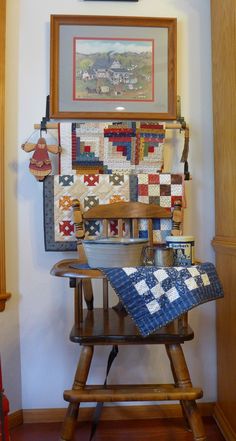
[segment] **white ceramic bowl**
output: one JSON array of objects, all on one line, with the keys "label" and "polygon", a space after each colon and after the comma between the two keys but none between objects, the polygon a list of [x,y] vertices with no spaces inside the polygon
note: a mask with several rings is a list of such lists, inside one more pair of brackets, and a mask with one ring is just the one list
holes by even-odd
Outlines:
[{"label": "white ceramic bowl", "polygon": [[107,238],[109,239],[101,238],[103,239],[87,240],[82,241],[84,249],[88,262],[88,263],[91,268],[105,267],[129,267],[140,266],[142,263],[142,253],[143,247],[148,244],[148,240],[142,239],[131,239],[125,238],[121,239],[117,238]]}]

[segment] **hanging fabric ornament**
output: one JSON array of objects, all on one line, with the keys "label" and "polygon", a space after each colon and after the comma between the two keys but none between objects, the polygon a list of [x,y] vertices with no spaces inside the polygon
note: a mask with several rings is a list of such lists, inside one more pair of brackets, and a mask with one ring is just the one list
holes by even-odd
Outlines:
[{"label": "hanging fabric ornament", "polygon": [[27,142],[22,144],[22,148],[25,152],[29,152],[34,151],[32,158],[30,159],[29,170],[35,177],[39,181],[43,181],[45,177],[51,173],[52,169],[52,165],[49,156],[48,152],[55,154],[57,154],[61,151],[61,147],[57,145],[52,144],[48,145],[45,138],[40,137],[36,143],[31,143]]}]

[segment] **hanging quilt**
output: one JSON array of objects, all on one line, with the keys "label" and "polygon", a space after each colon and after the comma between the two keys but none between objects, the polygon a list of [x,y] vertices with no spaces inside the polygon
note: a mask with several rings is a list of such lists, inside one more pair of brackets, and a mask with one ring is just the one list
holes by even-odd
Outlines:
[{"label": "hanging quilt", "polygon": [[[184,204],[184,182],[183,175],[159,174],[122,175],[113,173],[106,175],[72,175],[50,176],[45,179],[44,184],[44,215],[45,249],[48,251],[71,251],[76,250],[76,240],[74,230],[73,210],[72,205],[74,199],[79,199],[82,212],[96,205],[122,201],[137,201],[157,204],[172,211],[176,198]],[[153,227],[153,235],[154,242],[164,242],[167,235],[171,235],[172,223],[170,219],[155,219]],[[86,235],[93,236],[99,235],[101,231],[99,222],[87,222],[85,226]],[[139,225],[139,234],[140,238],[147,238],[148,234],[147,224],[146,220],[140,220]],[[113,235],[117,235],[116,225],[111,225]],[[128,226],[125,231],[128,233]]]},{"label": "hanging quilt", "polygon": [[109,174],[118,172],[123,174],[142,173],[154,173],[162,170],[163,166],[163,147],[165,139],[165,131],[164,126],[157,123],[137,122],[89,122],[67,123],[60,123],[59,128],[59,134],[62,151],[59,164],[60,174]]}]

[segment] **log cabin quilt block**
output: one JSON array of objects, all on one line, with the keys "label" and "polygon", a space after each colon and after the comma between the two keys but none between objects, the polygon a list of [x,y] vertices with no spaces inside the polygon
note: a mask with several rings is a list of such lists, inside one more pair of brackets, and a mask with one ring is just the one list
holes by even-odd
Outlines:
[{"label": "log cabin quilt block", "polygon": [[107,174],[116,173],[131,174],[157,172],[162,170],[163,164],[163,149],[165,138],[165,130],[164,126],[156,123],[136,122],[89,122],[67,123],[60,123],[59,128],[59,134],[62,151],[59,161],[60,174]]}]

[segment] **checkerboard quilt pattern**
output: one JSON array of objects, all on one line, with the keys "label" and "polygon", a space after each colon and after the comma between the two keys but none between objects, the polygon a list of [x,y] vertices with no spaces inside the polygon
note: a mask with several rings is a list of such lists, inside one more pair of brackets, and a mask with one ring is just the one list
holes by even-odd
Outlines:
[{"label": "checkerboard quilt pattern", "polygon": [[120,268],[103,268],[102,270],[106,275],[129,314],[135,322],[143,336],[147,336],[157,329],[167,324],[185,312],[200,304],[223,296],[223,292],[214,265],[210,263],[203,264],[189,267],[166,267],[160,268],[156,267]]},{"label": "checkerboard quilt pattern", "polygon": [[[159,173],[151,174],[137,174],[137,200],[140,202],[159,205],[170,210],[173,210],[175,201],[180,200],[184,208],[185,203],[184,194],[184,178],[182,174]],[[171,234],[172,227],[172,223],[171,219],[158,219],[154,221],[153,230],[153,236],[154,242],[165,242],[165,237]],[[143,219],[140,223],[140,232],[139,234],[141,238],[147,238],[148,233],[147,228],[147,221]]]}]

